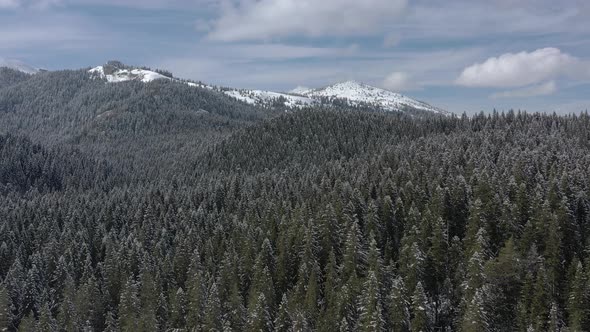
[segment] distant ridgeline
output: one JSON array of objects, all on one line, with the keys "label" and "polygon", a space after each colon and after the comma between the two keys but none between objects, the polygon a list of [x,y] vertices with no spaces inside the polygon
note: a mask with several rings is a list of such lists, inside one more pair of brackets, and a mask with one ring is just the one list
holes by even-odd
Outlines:
[{"label": "distant ridgeline", "polygon": [[562,116],[514,112],[458,117],[443,114],[372,111],[346,103],[340,106],[320,103],[284,112],[285,105],[272,107],[242,101],[218,88],[177,79],[166,73],[112,63],[92,69],[24,74],[9,69],[0,69],[0,331],[446,331],[585,331],[590,324],[590,115]]}]

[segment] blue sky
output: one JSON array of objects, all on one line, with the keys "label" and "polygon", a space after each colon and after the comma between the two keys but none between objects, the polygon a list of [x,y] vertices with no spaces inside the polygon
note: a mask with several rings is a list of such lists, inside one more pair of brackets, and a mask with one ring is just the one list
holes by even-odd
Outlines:
[{"label": "blue sky", "polygon": [[0,59],[17,59],[38,67],[53,69],[91,67],[115,58],[131,65],[143,65],[170,70],[177,76],[225,86],[286,91],[298,86],[317,87],[344,80],[353,79],[402,93],[458,113],[514,109],[538,111],[576,112],[590,108],[590,29],[587,22],[590,15],[590,2],[583,0],[491,0],[485,1],[461,0],[209,0],[0,0]]}]

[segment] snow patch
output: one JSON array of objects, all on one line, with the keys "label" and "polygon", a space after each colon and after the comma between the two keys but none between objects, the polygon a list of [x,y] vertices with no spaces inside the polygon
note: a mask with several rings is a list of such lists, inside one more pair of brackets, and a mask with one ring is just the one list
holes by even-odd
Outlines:
[{"label": "snow patch", "polygon": [[105,69],[102,65],[89,70],[89,72],[98,76],[101,78],[105,78],[109,83],[116,83],[130,81],[134,80],[139,81],[146,83],[159,79],[164,79],[171,80],[171,78],[152,71],[141,69],[117,69],[113,71],[109,74],[105,74]]},{"label": "snow patch", "polygon": [[354,81],[350,81],[339,83],[318,89],[311,89],[300,86],[289,93],[282,93],[260,90],[236,89],[220,88],[199,83],[184,81],[169,77],[150,70],[123,68],[108,65],[93,68],[89,70],[92,75],[106,80],[110,83],[116,83],[135,80],[145,83],[160,79],[164,79],[186,84],[191,87],[204,88],[217,91],[248,104],[269,107],[285,107],[289,109],[295,109],[324,104],[331,104],[337,100],[344,100],[352,106],[370,105],[386,111],[404,111],[408,108],[450,116],[452,113],[394,92],[378,88]]},{"label": "snow patch", "polygon": [[432,112],[445,115],[452,115],[449,112],[432,106],[428,104],[388,90],[382,89],[358,82],[354,81],[348,81],[328,86],[323,88],[310,90],[302,94],[312,98],[323,98],[346,99],[354,105],[366,104],[373,105],[388,111],[402,111],[406,108],[411,108],[424,111]]},{"label": "snow patch", "polygon": [[291,108],[301,108],[312,105],[317,103],[317,101],[311,98],[302,96],[297,96],[289,94],[258,90],[225,90],[224,93],[230,96],[247,103],[255,105],[278,106],[285,106]]},{"label": "snow patch", "polygon": [[307,87],[301,86],[299,86],[289,91],[290,94],[303,95],[313,89]]}]

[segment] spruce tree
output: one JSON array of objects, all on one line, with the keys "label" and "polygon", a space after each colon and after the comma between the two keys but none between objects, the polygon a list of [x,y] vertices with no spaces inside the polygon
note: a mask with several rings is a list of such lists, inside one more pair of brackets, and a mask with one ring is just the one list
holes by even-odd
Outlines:
[{"label": "spruce tree", "polygon": [[588,281],[585,275],[581,262],[578,262],[575,268],[575,274],[573,278],[572,284],[568,299],[567,307],[569,316],[568,323],[569,330],[578,331],[583,331],[588,318]]},{"label": "spruce tree", "polygon": [[383,308],[381,300],[380,287],[375,272],[371,270],[368,275],[364,284],[361,298],[359,302],[360,306],[360,314],[358,328],[359,331],[383,331],[385,328],[385,322],[383,316]]},{"label": "spruce tree", "polygon": [[138,295],[137,285],[131,276],[127,281],[121,294],[120,302],[119,303],[118,324],[122,332],[129,331],[136,331],[139,327],[139,320],[140,302]]},{"label": "spruce tree", "polygon": [[412,332],[426,332],[431,330],[430,311],[429,301],[426,295],[423,287],[421,282],[418,282],[415,289],[411,299],[411,308],[412,316],[410,325]]},{"label": "spruce tree", "polygon": [[4,284],[0,284],[0,331],[7,331],[11,325],[12,318],[11,316],[10,301],[9,297],[8,292]]},{"label": "spruce tree", "polygon": [[482,289],[477,289],[474,294],[471,300],[467,306],[466,311],[462,320],[461,331],[468,332],[473,332],[488,331],[489,324],[488,319],[488,315],[486,311],[484,299],[484,293]]},{"label": "spruce tree", "polygon": [[410,312],[409,308],[410,304],[406,296],[407,290],[405,289],[404,280],[399,276],[394,279],[388,299],[388,307],[389,329],[393,332],[404,332],[409,330],[410,322]]}]

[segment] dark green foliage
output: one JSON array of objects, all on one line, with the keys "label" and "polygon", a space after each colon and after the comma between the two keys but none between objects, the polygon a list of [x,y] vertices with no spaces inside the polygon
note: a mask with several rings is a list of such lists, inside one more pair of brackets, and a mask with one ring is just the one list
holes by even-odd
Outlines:
[{"label": "dark green foliage", "polygon": [[590,242],[590,172],[589,115],[559,116],[518,113],[479,115],[472,118],[411,118],[406,115],[309,109],[273,117],[272,111],[250,107],[217,93],[170,82],[107,84],[80,71],[46,73],[14,81],[0,89],[0,131],[12,133],[0,139],[0,329],[45,330],[167,331],[176,329],[222,331],[386,331],[495,331],[558,330],[583,331],[589,324],[590,269],[587,250]]}]

